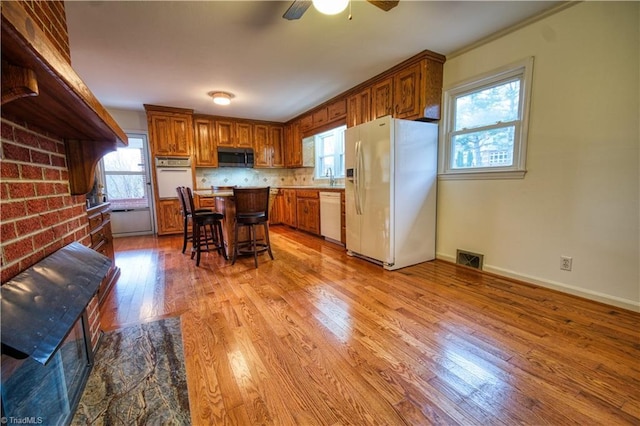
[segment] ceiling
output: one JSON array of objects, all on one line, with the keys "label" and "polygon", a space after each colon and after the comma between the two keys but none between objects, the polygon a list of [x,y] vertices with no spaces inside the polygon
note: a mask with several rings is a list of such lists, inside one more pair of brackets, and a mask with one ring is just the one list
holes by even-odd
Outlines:
[{"label": "ceiling", "polygon": [[[143,110],[143,103],[193,109],[198,113],[284,122],[426,49],[447,55],[554,6],[560,2],[532,1],[421,1],[401,0],[397,7],[387,13],[364,1],[352,0],[352,20],[348,20],[348,11],[336,16],[322,15],[311,6],[300,20],[288,21],[282,18],[290,1],[65,1],[73,67],[103,105],[109,108]],[[230,106],[216,106],[207,93],[213,90],[232,92],[235,96]]]}]

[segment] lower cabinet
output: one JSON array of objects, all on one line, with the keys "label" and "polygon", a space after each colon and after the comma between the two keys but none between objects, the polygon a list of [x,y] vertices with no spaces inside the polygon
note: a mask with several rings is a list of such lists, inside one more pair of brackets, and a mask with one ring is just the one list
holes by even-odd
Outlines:
[{"label": "lower cabinet", "polygon": [[296,203],[296,190],[292,189],[282,189],[283,196],[282,207],[281,219],[282,217],[282,223],[292,227],[297,227],[297,216],[296,212],[297,208]]},{"label": "lower cabinet", "polygon": [[179,200],[177,199],[171,199],[159,200],[157,206],[157,221],[158,228],[157,233],[160,235],[174,234],[183,232],[183,219]]},{"label": "lower cabinet", "polygon": [[319,192],[316,190],[298,190],[296,193],[296,208],[298,229],[306,231],[316,235],[320,235],[320,209]]},{"label": "lower cabinet", "polygon": [[112,232],[111,228],[110,203],[104,203],[88,209],[87,211],[89,226],[89,233],[91,241],[90,247],[96,251],[111,259],[112,263],[110,268],[100,285],[97,293],[99,304],[102,304],[120,274],[120,270],[115,264],[115,257]]}]

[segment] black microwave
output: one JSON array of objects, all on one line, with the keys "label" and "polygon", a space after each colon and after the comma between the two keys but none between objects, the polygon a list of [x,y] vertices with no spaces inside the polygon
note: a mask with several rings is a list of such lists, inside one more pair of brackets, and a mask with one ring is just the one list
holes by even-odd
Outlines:
[{"label": "black microwave", "polygon": [[218,147],[218,167],[231,167],[252,168],[254,165],[254,151],[250,148],[226,148]]}]

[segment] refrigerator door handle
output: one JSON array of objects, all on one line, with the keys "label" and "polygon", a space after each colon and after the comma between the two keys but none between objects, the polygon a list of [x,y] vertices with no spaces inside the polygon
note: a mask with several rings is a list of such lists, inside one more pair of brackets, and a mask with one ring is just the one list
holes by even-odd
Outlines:
[{"label": "refrigerator door handle", "polygon": [[355,157],[354,184],[354,197],[356,212],[357,215],[362,215],[361,196],[360,180],[361,154],[361,140],[357,140],[355,146]]}]

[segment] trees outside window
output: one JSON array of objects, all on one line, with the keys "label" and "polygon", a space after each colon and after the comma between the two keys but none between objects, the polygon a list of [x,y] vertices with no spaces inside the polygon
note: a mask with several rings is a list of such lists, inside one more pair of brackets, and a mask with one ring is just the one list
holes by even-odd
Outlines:
[{"label": "trees outside window", "polygon": [[[525,61],[454,87],[445,91],[445,116],[443,134],[444,141],[441,162],[441,175],[460,178],[489,177],[523,177],[525,171],[526,133],[532,64],[532,58]],[[487,173],[497,173],[502,175],[487,176]]]}]

